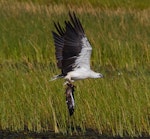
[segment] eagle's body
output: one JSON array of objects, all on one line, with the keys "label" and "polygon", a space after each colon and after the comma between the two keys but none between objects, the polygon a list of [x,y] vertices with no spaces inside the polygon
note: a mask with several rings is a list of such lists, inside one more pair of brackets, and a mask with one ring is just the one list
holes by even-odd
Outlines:
[{"label": "eagle's body", "polygon": [[58,68],[60,68],[62,72],[60,75],[54,77],[53,79],[58,79],[56,78],[64,77],[67,81],[71,82],[75,80],[79,80],[89,78],[100,78],[104,76],[100,73],[97,73],[90,69],[90,61],[92,50],[92,48],[85,34],[82,26],[79,20],[73,12],[73,14],[72,16],[69,12],[70,20],[71,21],[65,21],[65,29],[61,27],[59,23],[58,24],[54,23],[56,29],[58,33],[52,32],[54,40],[56,53],[57,64]]},{"label": "eagle's body", "polygon": [[68,79],[73,81],[76,80],[80,80],[88,78],[98,78],[99,77],[99,73],[97,73],[91,70],[87,70],[86,68],[80,68],[74,71],[68,72],[68,73],[65,77],[66,81]]}]

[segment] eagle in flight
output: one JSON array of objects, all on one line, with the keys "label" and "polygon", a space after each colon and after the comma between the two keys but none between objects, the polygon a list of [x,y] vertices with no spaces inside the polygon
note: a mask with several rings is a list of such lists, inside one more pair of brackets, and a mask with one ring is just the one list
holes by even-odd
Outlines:
[{"label": "eagle in flight", "polygon": [[[54,23],[55,29],[56,27],[57,32],[52,31],[55,47],[55,53],[57,61],[57,67],[61,69],[61,73],[60,75],[56,75],[52,80],[54,80],[60,78],[64,78],[66,82],[64,83],[67,84],[66,93],[66,99],[68,106],[69,112],[71,111],[70,115],[72,115],[74,110],[74,96],[73,94],[74,90],[74,86],[72,83],[73,81],[78,80],[89,78],[101,78],[104,76],[100,73],[94,72],[90,67],[90,61],[92,50],[92,48],[87,38],[83,28],[80,21],[76,16],[74,12],[72,13],[69,12],[70,21],[65,21],[65,28],[61,27],[59,23]],[[69,107],[70,104],[71,107]]]}]

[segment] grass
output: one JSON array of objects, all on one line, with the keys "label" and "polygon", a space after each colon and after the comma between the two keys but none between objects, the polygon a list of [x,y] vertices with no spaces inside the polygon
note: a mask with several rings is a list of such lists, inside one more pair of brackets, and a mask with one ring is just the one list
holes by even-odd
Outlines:
[{"label": "grass", "polygon": [[[83,6],[77,4],[68,4],[61,2],[59,3],[55,2],[51,5],[47,5],[48,0],[39,5],[37,1],[30,2],[8,1],[1,1],[0,4],[0,37],[0,113],[0,129],[14,131],[28,131],[43,132],[52,130],[57,133],[70,134],[78,134],[86,132],[86,129],[92,129],[103,135],[114,136],[150,136],[150,130],[150,54],[150,30],[150,19],[149,10],[150,2],[147,6],[139,5],[132,3],[130,7],[123,6],[123,3],[119,3],[114,7],[110,0],[110,6],[104,3],[101,7],[96,6],[99,1],[91,1]],[[53,82],[49,82],[50,77],[60,72],[57,68],[54,53],[54,46],[51,33],[51,30],[54,30],[53,21],[60,21],[61,23],[68,18],[68,10],[75,11],[80,19],[87,35],[93,47],[93,51],[91,63],[91,67],[95,70],[104,73],[105,79],[88,79],[83,81],[79,81],[74,84],[77,86],[75,94],[76,106],[74,116],[70,118],[66,107],[63,83],[63,80],[58,80]],[[72,131],[72,126],[75,129]],[[82,129],[79,132],[78,128]]]}]

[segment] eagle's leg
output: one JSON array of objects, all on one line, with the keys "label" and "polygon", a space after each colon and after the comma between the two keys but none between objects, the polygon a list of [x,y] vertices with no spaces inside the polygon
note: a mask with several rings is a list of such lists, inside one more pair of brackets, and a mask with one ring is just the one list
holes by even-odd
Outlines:
[{"label": "eagle's leg", "polygon": [[65,79],[65,81],[64,85],[71,84],[69,85],[73,85],[72,82],[73,84],[74,80]]},{"label": "eagle's leg", "polygon": [[75,81],[70,79],[72,78],[68,75],[65,77],[65,81],[64,85],[71,84],[69,85],[74,85],[71,83]]}]

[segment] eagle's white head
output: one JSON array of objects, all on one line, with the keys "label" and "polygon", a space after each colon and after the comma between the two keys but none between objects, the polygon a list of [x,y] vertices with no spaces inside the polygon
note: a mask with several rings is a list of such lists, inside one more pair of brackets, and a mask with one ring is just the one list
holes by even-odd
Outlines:
[{"label": "eagle's white head", "polygon": [[95,78],[103,78],[104,77],[101,73],[97,73],[95,76]]},{"label": "eagle's white head", "polygon": [[91,71],[90,78],[103,78],[104,76],[100,73],[96,73],[98,72]]}]

